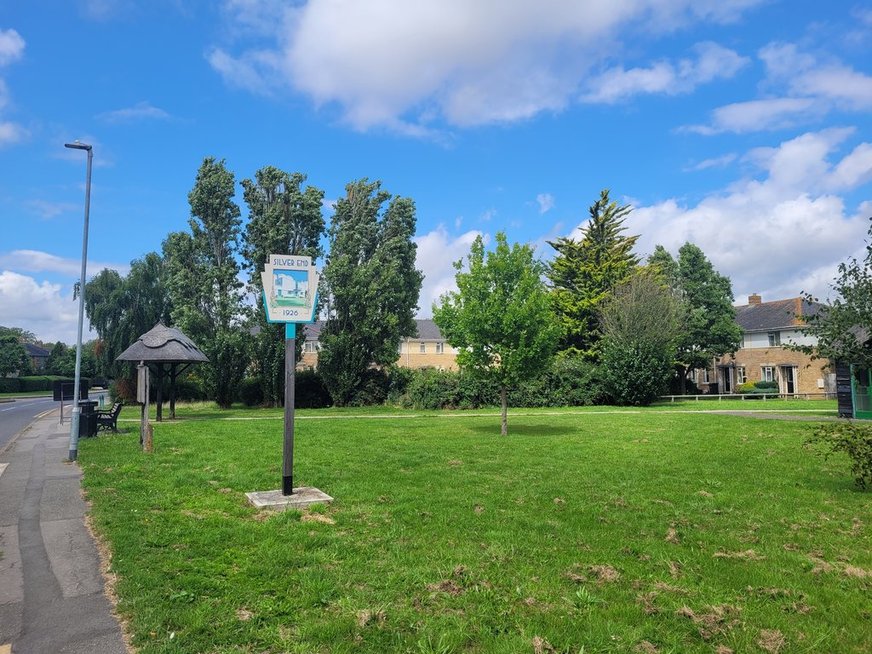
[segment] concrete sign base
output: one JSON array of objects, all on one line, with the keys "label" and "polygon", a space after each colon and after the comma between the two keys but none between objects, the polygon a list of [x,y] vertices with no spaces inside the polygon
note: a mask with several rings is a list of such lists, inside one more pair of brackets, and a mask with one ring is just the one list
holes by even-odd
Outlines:
[{"label": "concrete sign base", "polygon": [[250,504],[259,509],[266,509],[280,511],[291,509],[301,509],[313,504],[326,504],[332,502],[334,498],[314,487],[296,487],[291,495],[283,495],[281,490],[275,490],[246,493]]}]

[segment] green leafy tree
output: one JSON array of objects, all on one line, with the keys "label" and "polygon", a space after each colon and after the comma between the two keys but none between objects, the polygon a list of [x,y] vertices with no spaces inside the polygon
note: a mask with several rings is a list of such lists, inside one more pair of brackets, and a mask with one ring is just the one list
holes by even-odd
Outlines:
[{"label": "green leafy tree", "polygon": [[208,392],[220,407],[226,408],[231,405],[248,360],[246,336],[243,325],[242,284],[238,278],[240,270],[237,261],[241,225],[240,210],[233,200],[235,185],[233,173],[227,169],[224,162],[207,157],[199,168],[193,188],[188,197],[191,209],[190,234],[182,232],[171,233],[164,242],[163,248],[174,323],[202,349],[210,361],[203,371]]},{"label": "green leafy tree", "polygon": [[495,250],[486,253],[482,236],[477,237],[468,256],[468,270],[464,271],[462,260],[455,263],[457,291],[445,294],[433,308],[434,319],[451,345],[458,350],[457,363],[465,371],[495,379],[500,389],[501,407],[501,435],[507,435],[507,392],[525,378],[533,376],[547,368],[558,338],[558,328],[554,323],[550,297],[542,279],[545,267],[534,259],[532,248],[526,245],[509,245],[504,233],[497,233]]},{"label": "green leafy tree", "polygon": [[5,377],[11,374],[15,374],[23,372],[26,374],[29,370],[30,364],[25,347],[20,341],[18,335],[14,332],[6,328],[0,328],[0,377]]},{"label": "green leafy tree", "polygon": [[[872,218],[870,218],[869,240],[867,240],[865,257],[861,260],[852,257],[839,265],[837,274],[831,285],[836,294],[836,298],[825,303],[819,311],[809,316],[804,316],[807,324],[804,331],[817,339],[817,345],[812,348],[802,348],[818,356],[841,362],[872,368],[872,348],[869,343],[872,338]],[[819,299],[807,293],[805,300],[819,303]]]},{"label": "green leafy tree", "polygon": [[[268,323],[260,297],[262,290],[261,273],[271,252],[309,256],[314,260],[324,255],[320,241],[326,228],[321,209],[324,192],[312,186],[302,187],[306,177],[300,173],[288,173],[270,165],[257,171],[254,180],[243,180],[244,198],[249,210],[249,219],[243,237],[243,255],[249,274],[249,284],[257,296],[254,311],[254,323],[260,327],[253,343],[254,361],[265,401],[274,407],[283,404],[284,382],[284,325]],[[297,359],[300,354],[302,339],[297,339]]]},{"label": "green leafy tree", "polygon": [[67,352],[69,348],[62,342],[59,341],[51,347],[49,355],[47,359],[45,369],[47,374],[56,375],[60,375],[64,374],[62,371]]},{"label": "green leafy tree", "polygon": [[625,236],[624,221],[632,209],[628,205],[621,206],[611,200],[607,189],[602,191],[600,197],[589,209],[590,218],[582,230],[582,238],[578,240],[563,237],[548,243],[558,252],[546,273],[552,285],[554,310],[562,330],[560,349],[580,353],[589,358],[597,358],[597,344],[601,337],[598,319],[602,306],[608,299],[614,287],[628,277],[639,263],[639,259],[632,251],[639,236]]},{"label": "green leafy tree", "polygon": [[718,273],[699,247],[687,241],[681,248],[676,262],[663,247],[658,246],[648,263],[659,269],[667,279],[672,278],[673,290],[680,303],[681,335],[677,343],[676,364],[684,389],[691,370],[708,368],[714,359],[735,352],[741,343],[742,332],[735,319],[732,288],[729,278]]},{"label": "green leafy tree", "polygon": [[414,202],[408,198],[394,196],[381,189],[381,183],[362,179],[346,185],[346,195],[337,202],[329,231],[330,248],[323,274],[322,294],[327,305],[327,321],[321,333],[322,348],[319,354],[319,370],[335,404],[342,406],[354,403],[363,388],[369,365],[386,366],[396,363],[401,338],[415,335],[414,312],[417,306],[422,280],[422,273],[415,268],[416,246],[413,241],[416,219]]},{"label": "green leafy tree", "polygon": [[677,342],[680,337],[680,321],[679,304],[658,268],[645,267],[640,269],[627,280],[615,288],[612,296],[603,307],[601,318],[604,345],[600,368],[604,386],[614,402],[623,405],[648,405],[665,390],[673,373]]}]

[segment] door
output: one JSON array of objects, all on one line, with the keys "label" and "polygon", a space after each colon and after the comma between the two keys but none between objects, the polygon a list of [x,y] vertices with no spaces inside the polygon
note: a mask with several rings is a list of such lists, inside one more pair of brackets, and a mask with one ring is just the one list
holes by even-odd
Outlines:
[{"label": "door", "polygon": [[795,367],[791,366],[781,366],[782,392],[788,394],[793,394],[796,392],[795,388],[796,382]]},{"label": "door", "polygon": [[722,387],[722,393],[731,393],[733,389],[733,367],[721,367]]}]

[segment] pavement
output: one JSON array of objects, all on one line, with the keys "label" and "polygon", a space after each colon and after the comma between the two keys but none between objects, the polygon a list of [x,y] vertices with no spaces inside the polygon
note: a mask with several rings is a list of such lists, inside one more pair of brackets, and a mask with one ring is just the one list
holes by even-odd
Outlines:
[{"label": "pavement", "polygon": [[0,453],[0,654],[78,654],[127,654],[121,630],[106,594],[97,547],[83,521],[88,509],[81,495],[81,470],[78,465],[67,461],[69,449],[69,424],[58,425],[57,409],[44,413],[16,436]]}]

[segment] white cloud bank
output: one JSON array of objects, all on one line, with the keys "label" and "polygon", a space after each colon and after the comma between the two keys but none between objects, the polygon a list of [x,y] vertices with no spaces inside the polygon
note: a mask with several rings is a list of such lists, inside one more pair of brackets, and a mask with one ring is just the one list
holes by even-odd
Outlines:
[{"label": "white cloud bank", "polygon": [[837,265],[849,257],[861,255],[872,212],[872,201],[864,201],[854,210],[848,209],[840,193],[851,191],[872,180],[872,144],[863,141],[839,158],[832,157],[853,133],[852,129],[830,129],[818,132],[807,133],[782,143],[778,147],[754,149],[742,160],[756,169],[758,176],[741,179],[720,192],[709,195],[693,207],[674,198],[652,206],[637,207],[630,215],[626,224],[630,233],[642,234],[637,249],[648,255],[656,244],[662,244],[674,254],[684,242],[690,241],[700,246],[718,270],[731,278],[737,302],[743,303],[749,293],[760,292],[766,300],[794,297],[804,290],[824,298],[831,295],[829,285],[835,276]]},{"label": "white cloud bank", "polygon": [[[79,280],[81,261],[59,257],[45,252],[30,250],[17,250],[0,254],[0,325],[11,327],[20,327],[32,332],[40,339],[49,342],[60,340],[68,344],[75,343],[77,332],[78,302],[73,299],[73,284]],[[93,261],[89,261],[87,270],[89,278],[104,268],[116,269],[124,276],[129,272],[129,266]],[[86,316],[84,340],[95,338],[96,334],[90,331]],[[64,283],[51,282],[47,278],[67,278]]]},{"label": "white cloud bank", "polygon": [[[254,44],[235,55],[224,48],[213,48],[206,57],[229,84],[264,94],[288,87],[309,96],[317,105],[339,105],[346,122],[356,128],[386,127],[408,133],[426,133],[435,118],[460,126],[524,119],[545,111],[562,109],[584,92],[584,81],[592,67],[603,64],[603,43],[609,43],[608,53],[621,50],[615,35],[636,39],[664,34],[696,22],[730,22],[763,0],[635,0],[628,2],[609,0],[421,0],[413,3],[405,0],[312,0],[295,7],[269,0],[226,0],[224,7],[227,24],[239,39],[252,39]],[[649,69],[621,70],[619,87],[597,77],[586,91],[588,101],[611,101],[640,92],[679,93],[716,78],[731,75],[746,62],[735,53],[710,42],[696,46],[696,58],[674,63],[662,62]]]},{"label": "white cloud bank", "polygon": [[454,262],[463,259],[469,254],[471,245],[477,236],[482,235],[480,231],[468,231],[457,237],[451,237],[443,225],[434,230],[414,239],[417,246],[416,267],[425,274],[419,300],[419,310],[417,316],[429,318],[432,314],[432,305],[443,294],[452,290],[456,290]]}]

